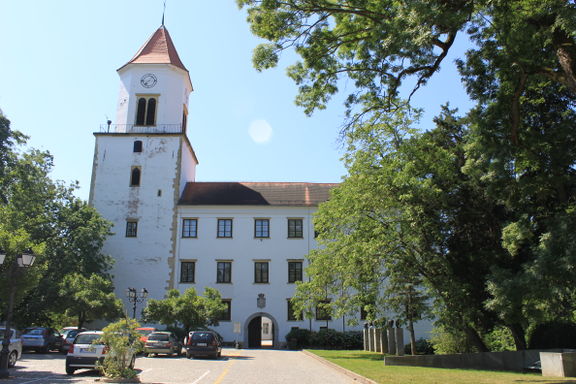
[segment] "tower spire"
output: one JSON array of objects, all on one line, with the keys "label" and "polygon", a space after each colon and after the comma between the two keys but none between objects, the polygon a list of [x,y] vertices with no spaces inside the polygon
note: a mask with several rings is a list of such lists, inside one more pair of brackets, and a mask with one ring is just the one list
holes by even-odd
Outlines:
[{"label": "tower spire", "polygon": [[163,7],[162,21],[161,25],[164,26],[165,13],[166,5],[166,0],[164,0]]}]

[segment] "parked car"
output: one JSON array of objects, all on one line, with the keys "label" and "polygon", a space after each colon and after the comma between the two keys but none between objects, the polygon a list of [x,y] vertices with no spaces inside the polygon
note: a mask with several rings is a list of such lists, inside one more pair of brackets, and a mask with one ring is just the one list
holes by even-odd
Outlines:
[{"label": "parked car", "polygon": [[[17,360],[21,357],[22,353],[22,341],[18,333],[15,329],[11,329],[10,342],[8,348],[8,367],[14,367]],[[0,340],[4,339],[5,328],[0,328]]]},{"label": "parked car", "polygon": [[144,345],[144,353],[148,355],[148,356],[160,354],[167,354],[170,356],[176,355],[180,355],[182,351],[182,344],[172,332],[162,331],[157,331],[148,335],[147,340]]},{"label": "parked car", "polygon": [[[81,369],[96,369],[97,362],[101,362],[104,360],[105,356],[108,351],[108,347],[103,344],[94,342],[102,337],[103,333],[102,331],[87,331],[78,333],[66,356],[65,368],[67,375],[73,375],[76,370]],[[133,368],[135,364],[135,352],[129,349],[127,358],[130,362],[130,368]]]},{"label": "parked car", "polygon": [[24,350],[33,350],[46,353],[51,350],[58,350],[63,352],[64,339],[58,331],[52,328],[44,327],[38,327],[27,330],[27,332],[22,335],[22,345]]},{"label": "parked car", "polygon": [[60,332],[64,340],[63,347],[63,351],[67,352],[69,349],[78,333],[86,331],[86,329],[82,328],[78,329],[77,327],[66,327],[59,331]]},{"label": "parked car", "polygon": [[138,327],[140,328],[136,328],[136,330],[141,336],[140,335],[140,339],[144,344],[147,341],[148,337],[148,335],[152,333],[153,332],[157,331],[157,329],[153,327]]},{"label": "parked car", "polygon": [[187,358],[202,356],[217,358],[221,356],[222,346],[221,340],[218,334],[213,331],[206,331],[193,331],[188,333],[186,345],[186,354]]}]

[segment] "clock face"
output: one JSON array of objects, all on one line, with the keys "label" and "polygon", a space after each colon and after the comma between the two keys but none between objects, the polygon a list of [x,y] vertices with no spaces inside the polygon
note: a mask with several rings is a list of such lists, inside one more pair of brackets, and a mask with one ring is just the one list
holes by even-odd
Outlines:
[{"label": "clock face", "polygon": [[157,82],[157,79],[155,75],[150,73],[143,75],[140,81],[141,85],[146,88],[151,88],[155,86]]}]

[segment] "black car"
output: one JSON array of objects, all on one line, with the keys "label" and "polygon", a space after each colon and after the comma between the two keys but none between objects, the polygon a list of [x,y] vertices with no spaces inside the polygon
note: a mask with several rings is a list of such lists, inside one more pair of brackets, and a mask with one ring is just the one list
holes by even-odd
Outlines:
[{"label": "black car", "polygon": [[220,337],[215,331],[206,331],[193,331],[189,333],[186,339],[186,354],[187,358],[192,358],[198,356],[204,356],[216,358],[221,357],[222,346]]}]

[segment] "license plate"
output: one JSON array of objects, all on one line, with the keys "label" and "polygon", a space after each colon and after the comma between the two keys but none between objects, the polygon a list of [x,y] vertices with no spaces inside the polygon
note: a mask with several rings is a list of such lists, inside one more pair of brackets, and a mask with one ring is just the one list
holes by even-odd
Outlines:
[{"label": "license plate", "polygon": [[207,343],[199,343],[195,344],[198,346],[207,346]]},{"label": "license plate", "polygon": [[96,351],[95,348],[80,348],[80,352],[94,353]]}]

